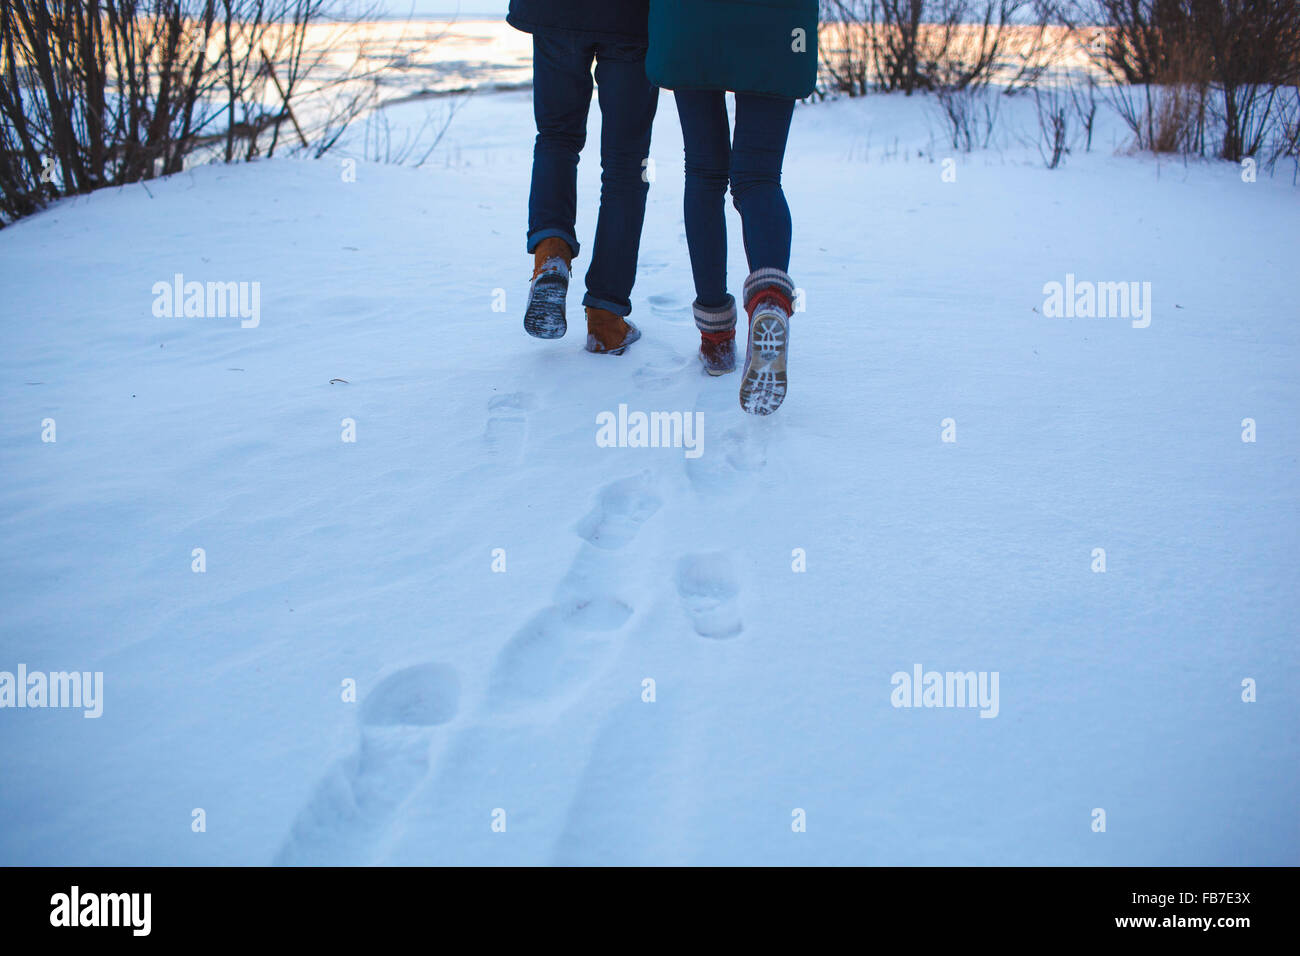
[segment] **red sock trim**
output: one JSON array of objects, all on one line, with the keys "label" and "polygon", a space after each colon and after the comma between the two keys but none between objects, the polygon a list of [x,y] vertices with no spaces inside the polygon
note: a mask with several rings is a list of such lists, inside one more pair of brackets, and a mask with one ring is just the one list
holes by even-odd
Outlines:
[{"label": "red sock trim", "polygon": [[766,299],[770,299],[783,308],[787,315],[793,315],[793,307],[791,299],[781,290],[776,287],[766,287],[753,294],[745,307],[751,318],[759,303]]},{"label": "red sock trim", "polygon": [[735,337],[735,328],[720,332],[713,332],[701,331],[702,340],[716,344],[723,344],[729,341],[733,341]]}]

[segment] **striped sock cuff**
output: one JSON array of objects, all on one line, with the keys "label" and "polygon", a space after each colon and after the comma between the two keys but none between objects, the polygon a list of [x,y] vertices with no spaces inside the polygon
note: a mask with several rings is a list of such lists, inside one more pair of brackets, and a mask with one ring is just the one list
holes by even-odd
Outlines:
[{"label": "striped sock cuff", "polygon": [[756,296],[769,290],[778,292],[787,301],[792,300],[794,296],[794,290],[793,281],[787,273],[774,267],[768,267],[754,271],[745,282],[743,294],[746,307],[748,311]]},{"label": "striped sock cuff", "polygon": [[734,297],[728,295],[728,303],[722,306],[710,307],[701,306],[697,300],[693,305],[694,318],[698,329],[702,332],[718,333],[733,330],[736,325],[737,311]]}]

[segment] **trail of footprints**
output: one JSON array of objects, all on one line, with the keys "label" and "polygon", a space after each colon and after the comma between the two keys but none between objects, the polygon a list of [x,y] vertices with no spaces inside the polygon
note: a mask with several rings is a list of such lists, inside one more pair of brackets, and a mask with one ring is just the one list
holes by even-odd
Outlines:
[{"label": "trail of footprints", "polygon": [[617,595],[616,566],[609,553],[619,551],[632,541],[643,524],[662,506],[662,500],[649,489],[645,475],[622,479],[601,490],[595,507],[579,522],[576,531],[584,543],[555,591],[555,603],[535,615],[507,644],[499,656],[489,681],[487,706],[494,713],[512,713],[536,703],[567,699],[597,677],[615,649],[609,635],[623,627],[634,610]]},{"label": "trail of footprints", "polygon": [[[395,843],[393,831],[401,814],[432,817],[433,828],[450,838],[446,847],[406,847],[411,862],[446,862],[462,829],[446,818],[462,811],[475,815],[471,826],[487,831],[478,778],[519,771],[520,754],[491,752],[500,735],[485,723],[500,720],[515,722],[566,706],[608,670],[619,651],[616,636],[635,612],[619,592],[617,556],[664,504],[645,472],[608,484],[574,529],[583,544],[555,590],[553,603],[534,614],[502,648],[489,676],[480,721],[448,741],[439,767],[430,761],[442,727],[458,716],[460,688],[455,670],[439,663],[418,664],[392,673],[369,692],[359,710],[359,749],[325,773],[273,860],[276,864],[343,865],[373,863],[383,847]],[[672,840],[661,811],[676,798],[664,789],[677,775],[663,770],[680,758],[680,729],[671,706],[647,707],[634,697],[614,709],[579,772],[576,791],[547,856],[560,864],[611,862],[661,862],[662,850]],[[739,579],[730,554],[710,552],[684,555],[676,564],[674,583],[683,611],[698,635],[712,639],[734,638],[744,631],[738,607]],[[765,464],[765,450],[743,423],[715,438],[711,456],[686,460],[687,475],[698,493],[724,494]],[[489,454],[507,463],[522,459],[534,395],[514,391],[490,399],[484,437]],[[663,388],[689,363],[678,355],[653,360],[633,374],[638,387]],[[696,407],[707,412],[734,409],[733,395],[705,388]],[[453,799],[467,789],[477,795],[470,802]]]},{"label": "trail of footprints", "polygon": [[[557,720],[571,706],[584,700],[584,693],[613,667],[620,649],[619,634],[635,613],[622,591],[622,553],[663,505],[645,473],[613,482],[600,491],[592,508],[574,527],[581,544],[570,566],[556,586],[552,603],[532,616],[502,648],[490,672],[480,714],[452,741],[417,799],[420,806],[412,813],[411,827],[436,845],[413,851],[404,844],[388,862],[402,864],[433,860],[442,863],[547,862],[565,842],[573,812],[564,813],[561,801],[538,799],[540,793],[578,791],[580,804],[589,781],[606,776],[605,762],[614,755],[598,741],[592,758],[555,729]],[[487,813],[495,807],[509,808],[514,828],[508,842],[489,833]]]}]

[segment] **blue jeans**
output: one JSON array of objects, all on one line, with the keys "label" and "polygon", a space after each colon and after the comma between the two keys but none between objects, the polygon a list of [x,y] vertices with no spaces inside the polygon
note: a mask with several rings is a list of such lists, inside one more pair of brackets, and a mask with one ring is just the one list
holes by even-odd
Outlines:
[{"label": "blue jeans", "polygon": [[708,309],[728,304],[726,273],[727,245],[724,202],[728,183],[742,220],[743,238],[750,272],[771,266],[788,272],[791,242],[791,216],[781,185],[781,171],[794,105],[794,100],[737,93],[734,138],[730,135],[725,97],[722,92],[679,90],[675,94],[684,139],[686,175],[684,205],[684,220],[698,304]]},{"label": "blue jeans", "polygon": [[534,32],[534,109],[537,128],[529,203],[528,252],[532,252],[543,239],[556,236],[568,243],[576,257],[580,247],[575,235],[577,164],[586,141],[587,119],[593,89],[592,60],[602,116],[601,143],[601,200],[583,304],[625,316],[631,312],[630,294],[634,283],[648,188],[645,167],[659,92],[646,78],[643,44],[583,40],[579,35],[556,30]]}]

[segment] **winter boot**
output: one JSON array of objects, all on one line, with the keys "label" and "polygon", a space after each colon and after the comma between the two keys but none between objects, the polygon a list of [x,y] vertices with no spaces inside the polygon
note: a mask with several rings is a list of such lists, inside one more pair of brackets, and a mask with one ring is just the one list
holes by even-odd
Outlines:
[{"label": "winter boot", "polygon": [[640,330],[621,316],[603,309],[586,307],[588,332],[585,350],[597,354],[622,355],[629,346],[641,337]]},{"label": "winter boot", "polygon": [[545,339],[561,338],[567,332],[566,303],[573,253],[566,241],[558,237],[550,237],[541,241],[534,250],[535,266],[524,321],[525,330],[532,336]]},{"label": "winter boot", "polygon": [[695,322],[701,334],[701,345],[699,354],[705,370],[709,375],[718,376],[734,371],[736,366],[735,338],[736,310],[734,297],[728,296],[728,304],[718,307],[705,307],[696,302],[693,307]]},{"label": "winter boot", "polygon": [[764,268],[753,272],[745,283],[744,294],[745,308],[749,316],[749,340],[739,397],[741,408],[752,414],[767,415],[777,410],[784,400],[787,389],[787,357],[790,321],[794,289],[791,279],[784,271],[774,268]]}]

